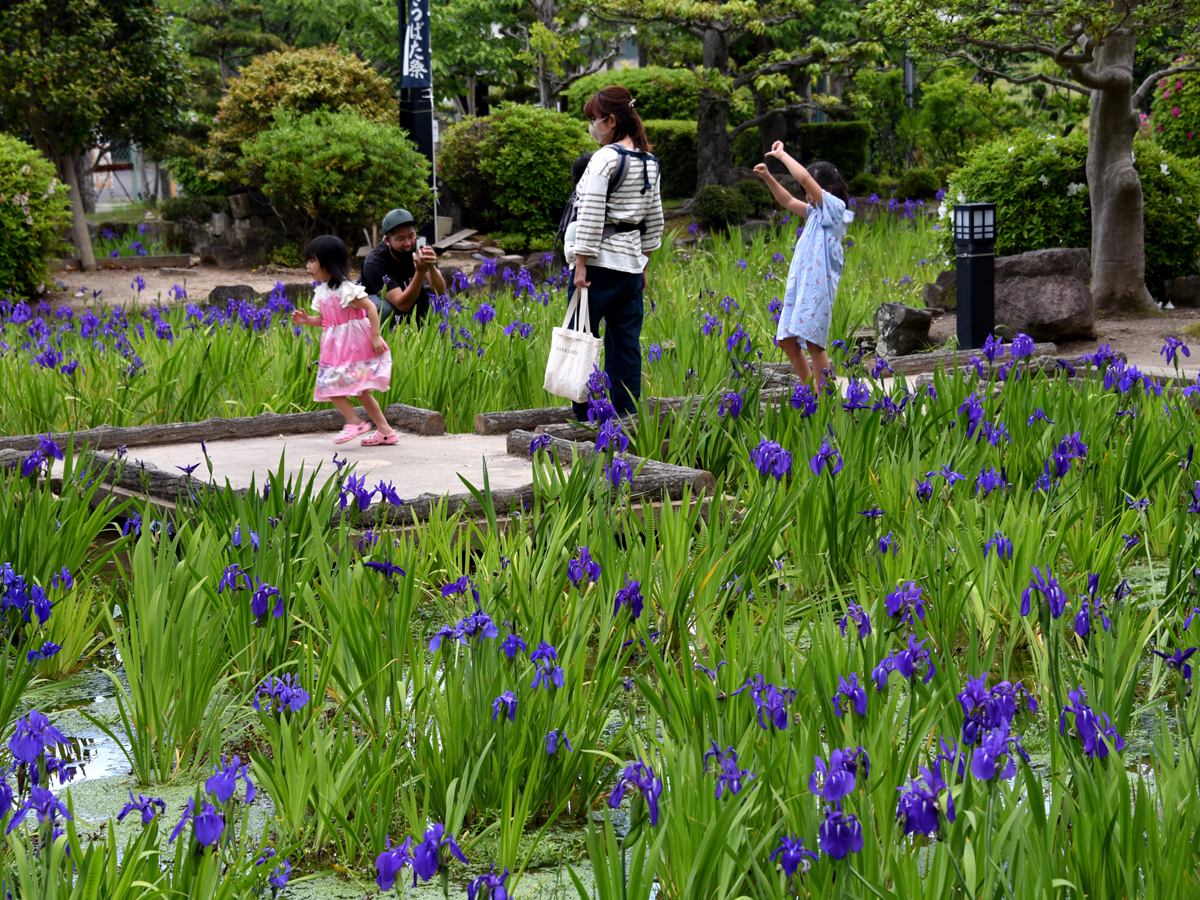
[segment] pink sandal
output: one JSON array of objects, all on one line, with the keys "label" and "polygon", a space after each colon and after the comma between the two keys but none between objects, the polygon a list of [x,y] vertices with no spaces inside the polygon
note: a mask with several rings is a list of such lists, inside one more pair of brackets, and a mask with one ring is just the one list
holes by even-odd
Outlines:
[{"label": "pink sandal", "polygon": [[397,433],[394,429],[386,435],[383,435],[377,430],[360,442],[361,446],[393,445],[398,443],[399,438]]},{"label": "pink sandal", "polygon": [[371,429],[371,424],[367,422],[360,422],[355,424],[347,423],[335,437],[333,441],[337,444],[342,444],[348,442],[367,431]]}]

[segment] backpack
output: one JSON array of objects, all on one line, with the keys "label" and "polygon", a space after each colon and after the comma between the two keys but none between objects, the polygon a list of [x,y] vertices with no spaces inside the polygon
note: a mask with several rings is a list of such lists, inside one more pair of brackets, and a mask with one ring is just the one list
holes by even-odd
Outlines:
[{"label": "backpack", "polygon": [[[620,145],[608,145],[618,153],[618,164],[610,175],[606,198],[606,202],[623,184],[630,170],[628,161],[631,157],[643,161],[643,194],[651,187],[648,172],[649,161],[653,161],[660,173],[662,163],[652,154],[645,151],[631,150]],[[568,200],[560,221],[553,248],[555,259],[555,270],[565,263],[565,235],[568,226],[577,219],[577,192],[573,190]],[[604,226],[604,238],[614,233],[634,230],[645,233],[645,225],[644,221],[632,226],[619,227],[610,223]]]}]

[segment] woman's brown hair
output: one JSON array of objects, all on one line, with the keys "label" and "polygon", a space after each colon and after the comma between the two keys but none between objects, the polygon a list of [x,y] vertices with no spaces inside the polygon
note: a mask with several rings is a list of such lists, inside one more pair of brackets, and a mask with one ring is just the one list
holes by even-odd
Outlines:
[{"label": "woman's brown hair", "polygon": [[585,118],[607,119],[610,115],[615,119],[614,132],[610,143],[614,143],[627,137],[631,139],[636,149],[647,152],[652,151],[653,145],[648,141],[642,121],[634,107],[634,99],[628,90],[621,86],[608,86],[599,91],[586,102],[583,108]]}]

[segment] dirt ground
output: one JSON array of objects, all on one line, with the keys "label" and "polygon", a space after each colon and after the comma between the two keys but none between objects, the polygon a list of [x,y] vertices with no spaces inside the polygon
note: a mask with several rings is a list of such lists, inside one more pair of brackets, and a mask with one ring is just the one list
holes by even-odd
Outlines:
[{"label": "dirt ground", "polygon": [[[141,305],[177,302],[173,290],[177,284],[186,291],[188,299],[194,301],[207,300],[209,293],[218,286],[248,285],[261,293],[268,293],[277,282],[311,282],[311,277],[304,268],[293,269],[271,266],[253,270],[231,270],[209,265],[198,265],[185,270],[135,269],[114,269],[100,268],[93,272],[63,271],[52,274],[52,280],[65,285],[65,290],[48,292],[50,302],[68,301],[72,306],[81,306],[92,299],[94,291],[103,291],[97,301],[113,305],[123,305],[137,301]],[[137,275],[142,277],[146,287],[139,297],[132,285]]]},{"label": "dirt ground", "polygon": [[[1067,359],[1094,352],[1102,342],[1110,344],[1114,350],[1125,353],[1129,363],[1142,368],[1167,365],[1160,351],[1167,335],[1188,341],[1189,337],[1184,331],[1190,326],[1200,328],[1200,309],[1176,309],[1142,317],[1119,316],[1099,314],[1096,321],[1097,340],[1057,341],[1058,354]],[[943,340],[956,333],[956,316],[952,313],[936,314],[931,329],[931,338]],[[1189,340],[1195,349],[1191,358],[1183,361],[1183,369],[1194,371],[1200,364],[1200,339],[1193,334]]]}]

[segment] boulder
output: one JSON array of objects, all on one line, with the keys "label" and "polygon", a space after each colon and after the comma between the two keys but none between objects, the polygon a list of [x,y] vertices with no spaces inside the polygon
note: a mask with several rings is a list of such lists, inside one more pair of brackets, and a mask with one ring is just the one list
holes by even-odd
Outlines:
[{"label": "boulder", "polygon": [[182,219],[177,221],[166,223],[166,241],[168,246],[187,253],[193,253],[200,247],[210,242],[212,238],[211,227],[190,219]]},{"label": "boulder", "polygon": [[257,301],[261,295],[249,285],[234,285],[228,286],[220,285],[213,288],[208,295],[208,304],[223,304],[228,300],[242,302]]},{"label": "boulder", "polygon": [[933,313],[931,309],[918,309],[907,307],[901,303],[882,303],[875,312],[874,318],[876,345],[875,351],[877,355],[884,358],[908,355],[922,349],[928,342]]},{"label": "boulder", "polygon": [[286,283],[284,286],[285,296],[295,307],[308,308],[314,293],[314,288],[312,282],[302,282],[298,283]]},{"label": "boulder", "polygon": [[[224,239],[207,244],[198,250],[202,262],[213,264],[225,269],[251,268],[264,265],[270,260],[272,252],[287,241],[285,236],[280,232],[270,228],[235,227]],[[234,225],[240,225],[246,220],[241,220]]]},{"label": "boulder", "polygon": [[995,314],[996,332],[1010,338],[1021,332],[1037,341],[1055,341],[1070,337],[1092,339],[1096,337],[1094,308],[1090,287],[1090,254],[1088,250],[1075,248],[1051,248],[1008,257],[997,258],[995,262]]},{"label": "boulder", "polygon": [[251,207],[249,195],[245,193],[231,194],[228,199],[233,218],[239,220],[249,218],[251,214]]},{"label": "boulder", "polygon": [[1184,276],[1167,281],[1164,285],[1164,303],[1169,303],[1176,307],[1200,307],[1200,276]]},{"label": "boulder", "polygon": [[952,311],[956,309],[956,282],[957,274],[955,269],[940,271],[934,283],[925,283],[923,290],[923,300],[926,307]]}]

